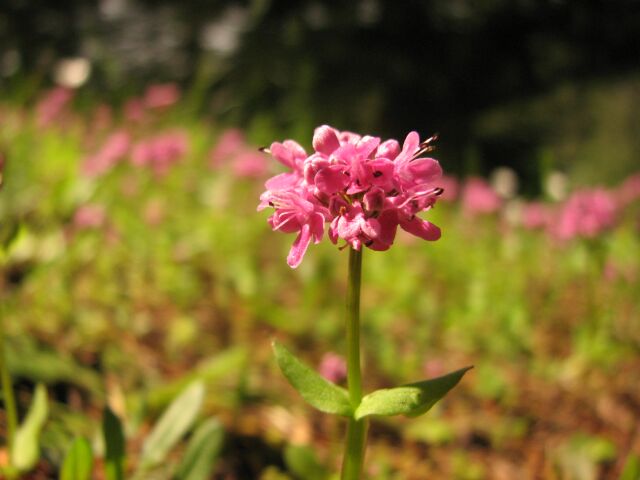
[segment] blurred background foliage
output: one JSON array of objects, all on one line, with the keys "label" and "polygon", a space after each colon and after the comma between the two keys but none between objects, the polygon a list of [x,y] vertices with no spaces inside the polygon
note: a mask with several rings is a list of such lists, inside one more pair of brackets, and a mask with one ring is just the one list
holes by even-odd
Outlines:
[{"label": "blurred background foliage", "polygon": [[[311,411],[287,385],[272,360],[269,341],[276,336],[318,368],[328,351],[344,352],[343,326],[345,255],[328,242],[312,247],[297,271],[284,263],[292,238],[272,233],[256,206],[265,179],[277,164],[256,148],[290,136],[307,147],[318,124],[400,139],[410,130],[442,134],[436,154],[449,176],[444,195],[428,218],[443,229],[443,240],[427,245],[401,236],[389,253],[365,253],[363,296],[366,388],[373,389],[429,377],[472,363],[477,367],[437,409],[415,422],[377,422],[372,426],[368,473],[371,479],[637,479],[640,468],[640,299],[639,177],[640,139],[639,1],[411,0],[203,2],[3,0],[0,6],[0,284],[8,366],[15,379],[19,416],[23,419],[38,382],[47,385],[49,413],[33,478],[56,478],[75,437],[88,438],[98,460],[106,451],[99,434],[103,407],[108,405],[122,421],[128,472],[134,472],[153,427],[188,384],[204,385],[202,413],[195,422],[225,436],[213,479],[329,479],[340,460],[342,423]],[[591,184],[599,187],[589,194],[612,206],[598,232],[559,239],[553,232],[578,189]],[[182,437],[153,478],[175,478],[176,462],[190,450]],[[597,201],[572,213],[599,216]],[[7,414],[0,408],[0,437],[6,438]],[[492,187],[474,176],[492,173]],[[548,219],[526,220],[529,209]],[[0,467],[7,463],[6,449],[0,446]],[[481,192],[464,193],[473,181]],[[478,208],[487,194],[491,205]]]},{"label": "blurred background foliage", "polygon": [[524,194],[539,194],[542,176],[550,169],[564,170],[580,183],[616,182],[633,169],[640,152],[640,111],[634,107],[640,100],[638,49],[640,42],[640,4],[637,0],[587,1],[547,0],[416,0],[300,1],[268,0],[207,2],[200,0],[170,1],[102,0],[98,2],[4,0],[0,6],[0,82],[3,94],[22,102],[33,97],[33,92],[50,83],[60,59],[81,58],[90,61],[90,75],[84,93],[98,92],[112,101],[121,100],[151,81],[177,81],[190,92],[190,104],[197,113],[210,114],[226,124],[242,127],[257,144],[288,136],[299,138],[320,123],[397,138],[410,129],[441,133],[441,157],[446,159],[445,170],[460,174],[486,174],[499,164],[513,167],[524,180]]}]

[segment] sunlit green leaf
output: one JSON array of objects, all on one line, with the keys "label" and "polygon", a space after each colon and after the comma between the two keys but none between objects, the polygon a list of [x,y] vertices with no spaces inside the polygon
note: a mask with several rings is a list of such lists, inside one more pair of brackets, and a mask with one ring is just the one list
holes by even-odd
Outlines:
[{"label": "sunlit green leaf", "polygon": [[164,460],[167,454],[187,432],[192,426],[198,414],[204,398],[205,390],[203,382],[195,382],[188,387],[179,397],[174,400],[160,418],[144,443],[140,460],[140,471],[156,466]]},{"label": "sunlit green leaf", "polygon": [[365,396],[355,413],[355,418],[360,419],[366,416],[373,415],[389,416],[396,415],[418,416],[426,412],[450,390],[459,382],[462,377],[471,367],[467,367],[438,378],[406,385],[394,388],[378,390]]},{"label": "sunlit green leaf", "polygon": [[11,462],[16,469],[23,472],[28,471],[34,467],[39,460],[40,450],[39,441],[41,432],[48,415],[48,405],[46,387],[42,384],[37,384],[34,396],[27,415],[24,421],[16,431],[12,453]]},{"label": "sunlit green leaf", "polygon": [[90,480],[93,466],[93,456],[90,444],[85,438],[76,438],[73,442],[64,460],[60,476],[60,480]]},{"label": "sunlit green leaf", "polygon": [[211,478],[211,474],[221,450],[223,444],[224,432],[221,424],[215,419],[209,419],[200,426],[194,433],[189,442],[180,464],[176,473],[177,480],[206,480]]},{"label": "sunlit green leaf", "polygon": [[626,462],[622,472],[619,480],[636,480],[640,479],[640,457],[636,455],[629,455]]},{"label": "sunlit green leaf", "polygon": [[275,354],[276,360],[282,372],[291,384],[307,402],[319,410],[327,413],[345,416],[351,416],[353,410],[346,390],[330,382],[299,360],[278,342],[274,341],[272,346]]}]

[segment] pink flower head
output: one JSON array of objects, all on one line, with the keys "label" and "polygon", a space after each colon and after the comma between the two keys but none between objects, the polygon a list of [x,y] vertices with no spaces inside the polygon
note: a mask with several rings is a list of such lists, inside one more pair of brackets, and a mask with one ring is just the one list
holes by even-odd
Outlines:
[{"label": "pink flower head", "polygon": [[410,132],[402,146],[395,140],[381,141],[379,137],[363,136],[350,132],[341,132],[325,124],[315,130],[312,143],[314,152],[308,155],[300,145],[290,140],[280,143],[273,143],[267,151],[290,170],[268,180],[265,185],[267,190],[262,194],[259,211],[271,205],[275,210],[269,221],[273,228],[288,233],[299,232],[289,256],[289,266],[296,267],[300,262],[312,238],[319,243],[324,230],[324,222],[329,223],[329,238],[335,245],[341,240],[358,251],[363,246],[376,250],[386,250],[393,244],[398,226],[416,236],[432,241],[440,238],[440,230],[434,225],[418,217],[419,213],[431,209],[442,190],[439,184],[442,172],[438,161],[421,155],[432,149],[433,138],[421,142],[416,132]]},{"label": "pink flower head", "polygon": [[233,164],[233,170],[237,177],[252,178],[258,178],[263,177],[267,172],[267,166],[264,155],[254,150],[246,150],[237,155]]},{"label": "pink flower head", "polygon": [[319,371],[322,376],[333,383],[339,383],[346,379],[347,375],[347,367],[345,359],[341,356],[332,352],[328,352],[321,359],[319,367]]},{"label": "pink flower head", "polygon": [[175,83],[168,83],[166,84],[160,84],[148,86],[143,99],[144,104],[147,108],[156,109],[167,108],[177,103],[180,98],[180,91],[178,87]]},{"label": "pink flower head", "polygon": [[108,171],[127,155],[131,144],[131,140],[129,134],[122,130],[113,133],[107,139],[99,151],[85,159],[83,164],[82,169],[86,175],[91,177],[98,176]]},{"label": "pink flower head", "polygon": [[438,199],[443,201],[452,202],[456,200],[459,194],[460,186],[458,179],[456,177],[448,175],[443,175],[439,182],[444,191]]},{"label": "pink flower head", "polygon": [[73,218],[73,224],[79,229],[93,229],[103,226],[106,220],[106,213],[103,206],[95,204],[88,204],[80,207],[76,211]]},{"label": "pink flower head", "polygon": [[497,212],[501,206],[501,199],[486,181],[479,177],[472,177],[466,181],[462,191],[462,206],[464,211],[469,214],[488,214]]},{"label": "pink flower head", "polygon": [[524,228],[531,230],[541,229],[547,227],[552,221],[552,212],[548,206],[540,202],[531,202],[524,205],[521,212],[522,216],[521,221]]},{"label": "pink flower head", "polygon": [[216,144],[209,154],[210,166],[213,168],[220,166],[227,160],[242,150],[242,149],[245,144],[245,139],[243,133],[238,129],[228,129],[222,133]]},{"label": "pink flower head", "polygon": [[123,108],[125,120],[135,123],[139,123],[143,121],[146,115],[145,105],[142,99],[136,97],[128,100],[125,104]]},{"label": "pink flower head", "polygon": [[73,97],[73,91],[63,87],[56,87],[56,88],[49,90],[38,103],[36,106],[36,117],[38,126],[44,127],[49,125],[59,118]]},{"label": "pink flower head", "polygon": [[182,158],[186,154],[188,147],[188,138],[184,132],[177,131],[175,132],[168,132],[137,143],[133,148],[131,157],[131,161],[134,165],[142,167],[146,166],[152,169],[156,174],[161,175],[166,174],[171,166]]},{"label": "pink flower head", "polygon": [[324,233],[324,226],[326,209],[310,200],[309,195],[301,191],[266,191],[261,198],[262,202],[258,209],[262,209],[269,205],[276,209],[275,213],[268,219],[273,230],[279,230],[285,233],[299,233],[290,250],[287,261],[292,268],[296,268],[300,264],[312,238],[316,244],[320,242]]},{"label": "pink flower head", "polygon": [[617,207],[613,196],[604,189],[599,189],[577,191],[570,196],[561,209],[556,223],[551,227],[551,232],[561,240],[566,240],[576,237],[592,238],[615,225]]},{"label": "pink flower head", "polygon": [[620,186],[617,191],[617,195],[620,206],[625,206],[634,202],[640,199],[640,173],[636,173],[636,174],[629,176]]},{"label": "pink flower head", "polygon": [[262,177],[267,173],[267,166],[264,156],[253,147],[248,145],[242,132],[237,129],[228,129],[220,137],[217,143],[210,153],[209,158],[211,168],[221,168],[229,163],[234,174],[239,177],[251,178]]}]

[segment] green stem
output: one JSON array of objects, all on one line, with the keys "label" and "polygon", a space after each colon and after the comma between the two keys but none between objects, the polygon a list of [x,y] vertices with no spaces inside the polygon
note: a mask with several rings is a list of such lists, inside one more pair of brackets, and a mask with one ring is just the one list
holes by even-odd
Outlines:
[{"label": "green stem", "polygon": [[[347,314],[346,322],[347,344],[347,378],[350,401],[354,409],[360,404],[362,397],[362,388],[360,358],[360,297],[362,252],[350,248],[347,299],[346,304]],[[359,480],[362,474],[367,427],[367,419],[357,421],[351,417],[348,422],[341,480]]]},{"label": "green stem", "polygon": [[4,308],[0,302],[0,381],[2,389],[4,405],[6,413],[7,423],[7,446],[10,460],[12,458],[13,442],[17,426],[17,415],[15,399],[11,377],[8,368],[6,360],[5,345],[4,316]]}]

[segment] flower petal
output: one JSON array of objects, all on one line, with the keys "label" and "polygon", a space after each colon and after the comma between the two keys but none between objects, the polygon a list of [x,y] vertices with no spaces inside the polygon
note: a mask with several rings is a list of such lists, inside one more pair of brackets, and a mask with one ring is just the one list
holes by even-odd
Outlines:
[{"label": "flower petal", "polygon": [[324,154],[328,156],[341,146],[335,129],[327,125],[323,125],[315,129],[313,140],[313,147],[316,151]]},{"label": "flower petal", "polygon": [[322,169],[315,175],[314,180],[315,185],[318,189],[320,191],[327,194],[333,194],[343,189],[349,184],[350,178],[344,172],[344,167],[341,165],[331,165],[333,166],[326,167]]},{"label": "flower petal", "polygon": [[302,227],[288,254],[287,261],[288,265],[292,268],[297,268],[302,260],[311,240],[310,226],[306,224],[302,226]]},{"label": "flower petal", "polygon": [[406,169],[410,175],[412,183],[417,184],[424,184],[426,183],[431,184],[442,178],[442,168],[437,160],[430,158],[419,158],[406,164]]},{"label": "flower petal", "polygon": [[414,216],[412,220],[401,220],[400,225],[404,230],[427,241],[434,241],[439,239],[441,235],[441,232],[439,228],[433,224]]}]

